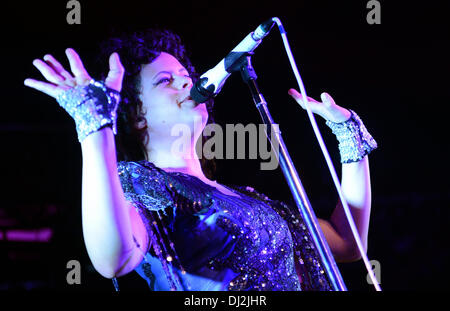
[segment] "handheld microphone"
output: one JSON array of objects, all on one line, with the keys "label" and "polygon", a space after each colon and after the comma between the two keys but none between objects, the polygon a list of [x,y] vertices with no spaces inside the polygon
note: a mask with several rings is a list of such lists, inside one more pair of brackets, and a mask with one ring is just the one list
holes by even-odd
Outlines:
[{"label": "handheld microphone", "polygon": [[257,27],[255,31],[250,33],[223,59],[213,68],[204,73],[193,86],[190,92],[192,99],[198,103],[202,103],[215,96],[219,93],[224,83],[233,71],[233,65],[242,55],[253,51],[261,42],[264,37],[269,33],[274,24],[274,20],[270,19]]}]

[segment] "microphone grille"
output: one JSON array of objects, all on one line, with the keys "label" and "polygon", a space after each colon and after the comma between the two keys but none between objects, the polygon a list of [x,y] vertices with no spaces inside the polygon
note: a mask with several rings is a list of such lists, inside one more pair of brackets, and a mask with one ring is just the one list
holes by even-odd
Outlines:
[{"label": "microphone grille", "polygon": [[260,40],[266,36],[268,34],[275,23],[273,20],[274,19],[269,19],[258,26],[256,30],[254,31],[253,38],[256,41]]}]

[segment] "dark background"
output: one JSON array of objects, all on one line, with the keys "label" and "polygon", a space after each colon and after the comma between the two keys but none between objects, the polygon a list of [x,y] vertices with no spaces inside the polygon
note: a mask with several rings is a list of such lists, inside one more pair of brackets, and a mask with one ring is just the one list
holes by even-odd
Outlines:
[{"label": "dark background", "polygon": [[[283,23],[309,96],[319,99],[321,92],[329,92],[338,104],[356,111],[380,146],[370,157],[373,198],[368,257],[381,263],[381,284],[384,290],[448,290],[449,268],[448,232],[450,202],[448,157],[449,53],[449,8],[444,1],[403,1],[381,1],[381,25],[367,25],[367,1],[275,1],[265,2],[197,1],[193,2],[81,1],[81,25],[67,25],[67,1],[20,3],[3,7],[1,55],[1,108],[0,118],[2,194],[0,198],[0,230],[51,227],[54,233],[51,243],[0,242],[0,289],[61,289],[70,291],[113,290],[112,283],[94,271],[85,251],[81,229],[81,154],[72,119],[49,97],[22,85],[26,77],[40,78],[39,72],[32,66],[32,60],[51,53],[67,66],[64,48],[73,47],[78,51],[92,77],[98,77],[103,70],[96,59],[99,42],[114,31],[139,29],[154,26],[169,28],[180,34],[191,53],[193,61],[200,73],[212,67],[246,35],[271,16],[278,16]],[[253,56],[253,65],[259,77],[258,81],[274,119],[278,124],[317,216],[328,217],[337,200],[337,194],[306,114],[287,94],[288,89],[297,86],[286,56],[278,30],[274,28]],[[227,160],[218,162],[218,182],[249,185],[275,199],[288,199],[290,194],[281,171],[259,171],[260,160]],[[247,89],[238,75],[232,75],[216,100],[217,123],[261,123]],[[339,265],[348,289],[358,291],[374,291],[366,282],[366,273],[362,261]],[[322,120],[316,117],[339,174],[340,166],[336,140]],[[68,285],[66,263],[73,259],[80,261],[82,269],[81,285]],[[146,285],[134,273],[119,279],[122,289],[145,289]]]}]

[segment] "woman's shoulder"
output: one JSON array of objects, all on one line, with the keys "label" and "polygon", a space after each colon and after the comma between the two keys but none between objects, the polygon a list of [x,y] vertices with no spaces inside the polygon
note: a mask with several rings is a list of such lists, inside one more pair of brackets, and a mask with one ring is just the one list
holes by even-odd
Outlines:
[{"label": "woman's shoulder", "polygon": [[126,199],[133,202],[139,202],[143,204],[143,206],[150,210],[158,210],[173,206],[172,201],[165,176],[162,173],[153,163],[143,160],[141,161],[122,161],[118,162],[118,171],[120,180]]},{"label": "woman's shoulder", "polygon": [[117,164],[118,174],[122,185],[143,185],[154,188],[155,186],[160,185],[165,183],[164,172],[152,163],[145,160],[140,161],[119,161]]},{"label": "woman's shoulder", "polygon": [[158,168],[151,162],[144,160],[140,160],[138,161],[118,161],[117,163],[117,167],[122,170],[140,169],[155,170]]}]

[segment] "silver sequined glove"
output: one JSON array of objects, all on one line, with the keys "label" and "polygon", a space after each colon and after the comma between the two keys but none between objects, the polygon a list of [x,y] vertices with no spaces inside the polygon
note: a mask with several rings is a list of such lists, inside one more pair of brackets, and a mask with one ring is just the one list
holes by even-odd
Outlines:
[{"label": "silver sequined glove", "polygon": [[105,86],[103,82],[91,80],[89,84],[85,86],[78,86],[68,90],[57,96],[57,101],[63,109],[64,108],[75,121],[78,138],[80,143],[90,134],[106,126],[112,126],[113,133],[117,135],[117,109],[120,99],[120,93]]},{"label": "silver sequined glove", "polygon": [[336,136],[339,143],[339,147],[341,159],[341,163],[348,163],[360,161],[365,156],[378,147],[377,143],[369,133],[360,118],[354,111],[350,110],[351,114],[350,119],[344,122],[338,123],[327,121],[326,125],[332,129],[332,131]]}]

